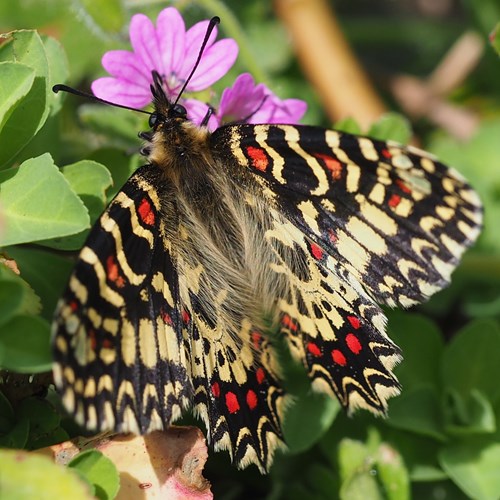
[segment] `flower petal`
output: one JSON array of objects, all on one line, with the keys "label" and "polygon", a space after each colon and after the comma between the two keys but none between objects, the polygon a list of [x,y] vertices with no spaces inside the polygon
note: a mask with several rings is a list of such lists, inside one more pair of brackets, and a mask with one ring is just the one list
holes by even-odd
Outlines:
[{"label": "flower petal", "polygon": [[224,39],[217,42],[210,47],[206,48],[199,65],[188,86],[189,91],[197,91],[205,89],[224,76],[233,65],[238,55],[238,46],[234,39]]},{"label": "flower petal", "polygon": [[288,99],[282,100],[269,91],[267,99],[262,108],[253,115],[252,115],[248,121],[250,123],[271,123],[294,124],[298,123],[303,116],[307,108],[307,105],[304,101],[296,99]]},{"label": "flower petal", "polygon": [[[184,59],[181,66],[178,69],[178,78],[184,81],[188,77],[192,70],[198,56],[210,22],[206,20],[197,23],[187,30],[186,34]],[[202,60],[207,51],[214,42],[218,31],[216,26],[212,32],[207,43]]]},{"label": "flower petal", "polygon": [[162,61],[159,44],[154,26],[150,19],[146,16],[142,14],[137,14],[132,17],[129,30],[131,43],[135,53],[150,74],[154,70],[158,71],[161,75],[166,75]]},{"label": "flower petal", "polygon": [[256,86],[253,77],[248,73],[244,73],[237,77],[232,87],[224,90],[221,97],[218,115],[226,121],[236,121],[243,120],[253,113],[257,112],[261,106],[265,104],[264,98],[265,96],[266,88],[262,83]]},{"label": "flower petal", "polygon": [[169,7],[161,11],[158,16],[156,25],[161,59],[165,77],[173,74],[177,74],[182,65],[185,53],[185,42],[186,34],[184,21],[178,10],[173,7]]},{"label": "flower petal", "polygon": [[123,50],[113,50],[105,53],[102,58],[102,65],[107,72],[113,77],[145,87],[149,92],[149,86],[152,80],[151,73],[141,64],[141,60],[137,57],[135,53]]},{"label": "flower petal", "polygon": [[96,80],[91,84],[91,89],[95,96],[113,103],[120,104],[136,108],[142,108],[151,102],[151,93],[142,86],[133,84],[127,81],[122,80],[110,77],[104,77]]}]

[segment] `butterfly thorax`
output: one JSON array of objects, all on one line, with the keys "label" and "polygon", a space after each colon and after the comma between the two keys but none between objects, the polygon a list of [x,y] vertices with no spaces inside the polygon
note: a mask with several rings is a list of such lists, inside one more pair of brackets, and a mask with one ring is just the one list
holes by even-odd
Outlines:
[{"label": "butterfly thorax", "polygon": [[[184,303],[191,303],[187,289],[198,289],[198,299],[209,316],[198,320],[216,324],[224,324],[229,335],[235,340],[240,338],[242,329],[263,327],[264,314],[271,310],[276,297],[285,292],[276,290],[283,287],[270,270],[270,265],[276,262],[276,256],[266,240],[266,233],[274,224],[269,212],[269,205],[259,193],[258,185],[243,171],[235,168],[235,162],[228,162],[212,151],[210,141],[211,133],[206,129],[178,116],[166,116],[159,113],[160,120],[154,124],[148,159],[152,168],[161,172],[168,193],[160,197],[164,200],[171,200],[162,207],[162,219],[170,223],[178,217],[177,232],[168,234],[168,238],[178,249],[177,261],[185,270],[186,282],[180,284]],[[218,334],[214,331],[214,341]]]},{"label": "butterfly thorax", "polygon": [[148,157],[151,163],[162,169],[166,177],[172,180],[175,184],[189,176],[198,176],[207,166],[213,164],[209,146],[209,139],[210,133],[207,128],[198,127],[184,118],[168,116],[160,119],[154,127],[150,147],[150,153]]}]

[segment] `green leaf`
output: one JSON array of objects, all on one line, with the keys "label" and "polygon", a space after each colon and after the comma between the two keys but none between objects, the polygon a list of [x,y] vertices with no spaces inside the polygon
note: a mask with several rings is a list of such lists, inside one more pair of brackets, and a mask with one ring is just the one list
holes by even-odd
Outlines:
[{"label": "green leaf", "polygon": [[104,209],[107,203],[106,194],[106,190],[112,185],[113,181],[110,173],[106,167],[94,161],[88,160],[85,160],[63,167],[62,172],[72,188],[84,202],[89,212],[91,225],[95,222]]},{"label": "green leaf", "polygon": [[16,413],[18,420],[27,419],[30,423],[30,429],[28,442],[24,447],[28,449],[35,449],[40,447],[39,443],[41,439],[55,431],[60,424],[61,419],[60,415],[56,412],[54,407],[46,400],[35,397],[30,397],[22,400]]},{"label": "green leaf", "polygon": [[35,73],[33,69],[23,64],[10,62],[0,62],[0,73],[2,77],[0,81],[0,132],[13,111],[18,104],[20,100],[26,96],[30,90],[33,84]]},{"label": "green leaf", "polygon": [[385,498],[373,472],[372,471],[362,470],[352,476],[345,482],[341,486],[339,498],[342,500],[364,500],[368,499],[373,500],[384,500]]},{"label": "green leaf", "polygon": [[53,85],[60,83],[64,83],[67,79],[69,75],[69,66],[65,51],[59,42],[51,37],[41,35],[43,36],[41,38],[43,43],[48,61],[49,68],[48,95],[48,103],[50,107],[50,114],[53,115],[59,111],[63,102],[63,97],[61,93],[57,94],[51,91]]},{"label": "green leaf", "polygon": [[389,414],[390,418],[386,421],[387,425],[402,429],[422,435],[430,437],[438,441],[444,442],[448,439],[442,431],[442,427],[439,410],[440,406],[440,402],[437,394],[434,388],[422,386],[408,390],[404,389],[398,397],[391,399],[389,409]]},{"label": "green leaf", "polygon": [[327,467],[319,463],[313,463],[307,467],[306,474],[307,482],[310,486],[311,490],[316,493],[316,498],[332,498],[333,494],[337,492],[339,488],[338,479],[334,473],[334,471]]},{"label": "green leaf", "polygon": [[10,430],[15,423],[15,415],[12,406],[10,402],[4,394],[0,390],[0,435]]},{"label": "green leaf", "polygon": [[445,417],[445,428],[448,434],[456,436],[465,436],[473,434],[490,434],[496,431],[496,422],[495,413],[489,400],[477,389],[472,389],[469,395],[464,396],[451,388],[448,392],[447,404],[444,409]]},{"label": "green leaf", "polygon": [[0,450],[0,462],[2,470],[0,477],[0,490],[3,498],[11,500],[26,500],[30,499],[43,500],[65,499],[78,500],[92,500],[92,496],[84,482],[70,469],[52,463],[48,457],[18,450]]},{"label": "green leaf", "polygon": [[395,369],[395,373],[404,389],[404,392],[421,387],[433,387],[437,390],[440,384],[440,362],[444,347],[444,342],[440,331],[432,321],[420,315],[399,311],[388,311],[388,328],[389,335],[402,350],[403,360]]},{"label": "green leaf", "polygon": [[[20,449],[25,447],[29,436],[30,424],[28,419],[24,418],[15,422],[15,423],[7,432],[0,434],[0,447],[7,448],[16,448]],[[0,479],[0,485],[1,483],[1,477]]]},{"label": "green leaf", "polygon": [[[314,392],[310,389],[309,392],[300,394],[290,406],[287,411],[283,425],[283,431],[289,452],[294,453],[298,453],[306,450],[312,447],[322,436],[331,425],[340,410],[340,406],[337,401],[327,395]],[[304,425],[305,421],[309,425]]]},{"label": "green leaf", "polygon": [[109,202],[113,198],[139,166],[144,163],[144,159],[138,155],[127,155],[123,150],[108,148],[103,148],[92,153],[89,158],[106,166],[107,170],[111,173],[113,181],[113,186],[107,190],[107,201]]},{"label": "green leaf", "polygon": [[19,276],[5,266],[0,264],[0,325],[5,323],[17,314],[37,314],[40,310],[40,300],[31,287]]},{"label": "green leaf", "polygon": [[[288,387],[288,391],[292,398],[292,403],[287,410],[283,424],[283,431],[288,448],[291,453],[297,453],[309,449],[321,438],[331,425],[340,410],[338,401],[324,394],[313,391],[310,381],[302,367],[288,357],[282,359]],[[305,421],[308,425],[304,426]]]},{"label": "green leaf", "polygon": [[346,438],[341,440],[338,447],[338,455],[339,471],[341,483],[348,481],[360,472],[364,472],[372,466],[374,462],[374,458],[371,454],[369,449],[365,444],[359,441],[348,438]]},{"label": "green leaf", "polygon": [[496,499],[500,497],[500,457],[500,447],[499,436],[489,439],[472,439],[452,444],[442,450],[439,454],[439,462],[451,479],[471,498],[484,499]]},{"label": "green leaf", "polygon": [[[69,274],[74,264],[72,260],[42,249],[19,246],[20,247],[9,247],[5,250],[10,257],[14,258],[19,268],[21,275],[29,284],[40,298],[42,302],[42,315],[46,320],[51,321],[56,304],[62,293],[68,279]],[[2,303],[0,300],[0,318],[2,318]],[[1,277],[0,279],[0,296],[2,292]]]},{"label": "green leaf", "polygon": [[95,487],[95,495],[101,500],[114,499],[118,491],[120,484],[119,475],[113,462],[98,451],[94,450],[87,450],[77,455],[67,466],[77,470]]},{"label": "green leaf", "polygon": [[[84,203],[88,211],[90,218],[91,226],[101,214],[107,204],[106,193],[107,188],[111,186],[112,182],[111,174],[104,166],[94,161],[88,160],[85,160],[63,167],[61,171],[69,183],[72,189]],[[83,245],[88,234],[88,230],[87,229],[77,234],[43,241],[42,245],[61,250],[79,250]]]},{"label": "green leaf", "polygon": [[45,154],[39,157],[25,161],[17,168],[7,170],[0,174],[1,189],[0,194],[0,205],[3,209],[2,215],[5,222],[5,231],[1,236],[0,245],[4,246],[35,241],[78,233],[89,226],[89,216],[82,201],[75,195],[64,177],[54,164],[49,154]]},{"label": "green leaf", "polygon": [[456,334],[445,350],[442,361],[442,377],[445,388],[455,391],[467,399],[474,390],[478,390],[488,398],[494,407],[500,398],[500,365],[498,361],[498,354],[500,350],[500,330],[497,322],[490,320],[475,320]]},{"label": "green leaf", "polygon": [[[135,146],[139,152],[141,141],[138,137],[137,133],[144,126],[144,122],[141,117],[137,116],[138,113],[134,113],[128,110],[93,104],[84,104],[78,108],[79,117],[84,124],[96,132],[106,136],[108,141],[112,140],[117,144],[132,151]],[[109,146],[113,144],[105,144]]]},{"label": "green leaf", "polygon": [[52,365],[52,358],[50,350],[50,326],[48,322],[39,317],[23,315],[18,315],[8,321],[0,326],[0,366],[6,369],[22,373],[36,373],[50,370]]},{"label": "green leaf", "polygon": [[367,134],[370,137],[384,141],[389,141],[387,140],[395,141],[402,144],[406,144],[410,141],[412,134],[411,126],[407,118],[397,113],[390,112],[385,114],[377,120],[377,122],[373,123]]},{"label": "green leaf", "polygon": [[336,122],[333,127],[335,130],[347,133],[354,134],[358,135],[362,133],[361,127],[359,125],[353,118],[350,117]]},{"label": "green leaf", "polygon": [[384,441],[396,448],[403,458],[407,469],[409,470],[412,481],[434,481],[446,479],[446,475],[439,465],[437,458],[437,454],[443,443],[423,436],[391,427],[380,431],[384,437]]},{"label": "green leaf", "polygon": [[43,125],[49,113],[48,99],[49,95],[48,79],[49,75],[49,68],[44,46],[40,37],[36,31],[25,30],[13,32],[6,36],[8,40],[0,48],[0,60],[22,63],[34,70],[34,79],[30,89],[26,96],[21,99],[5,123],[0,133],[0,143],[2,147],[0,151],[0,166],[8,163],[29,141]]},{"label": "green leaf", "polygon": [[489,37],[490,42],[493,48],[494,48],[498,55],[500,55],[500,22],[498,22],[495,27],[494,29],[491,33]]},{"label": "green leaf", "polygon": [[82,10],[81,15],[86,16],[86,20],[93,28],[95,30],[118,33],[121,31],[123,26],[127,21],[122,1],[118,0],[108,0],[105,2],[96,2],[92,0],[76,0],[75,5]]},{"label": "green leaf", "polygon": [[385,492],[384,498],[391,500],[406,500],[410,498],[410,482],[409,475],[403,460],[399,452],[393,447],[385,443],[381,443],[379,447],[377,459],[377,466],[378,476]]}]

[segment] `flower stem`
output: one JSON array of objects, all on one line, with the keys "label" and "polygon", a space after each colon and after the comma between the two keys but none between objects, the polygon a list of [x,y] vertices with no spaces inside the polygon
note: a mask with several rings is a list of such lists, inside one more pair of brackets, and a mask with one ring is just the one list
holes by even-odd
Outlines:
[{"label": "flower stem", "polygon": [[251,48],[251,45],[238,19],[228,7],[221,0],[198,0],[197,3],[204,7],[209,12],[220,17],[225,31],[229,36],[235,39],[238,44],[240,50],[239,54],[244,65],[253,76],[257,82],[268,83],[269,77],[263,70]]}]

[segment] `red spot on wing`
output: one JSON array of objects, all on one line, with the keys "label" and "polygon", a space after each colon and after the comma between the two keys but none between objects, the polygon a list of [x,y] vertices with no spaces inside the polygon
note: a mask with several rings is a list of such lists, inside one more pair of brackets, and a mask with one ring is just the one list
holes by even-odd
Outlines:
[{"label": "red spot on wing", "polygon": [[251,333],[252,343],[254,347],[254,348],[258,349],[262,340],[262,336],[259,332],[255,331]]},{"label": "red spot on wing", "polygon": [[319,356],[321,355],[321,351],[317,344],[313,343],[314,342],[309,342],[307,345],[307,350],[314,356]]},{"label": "red spot on wing", "polygon": [[323,249],[316,244],[315,243],[311,243],[310,245],[311,251],[313,255],[317,260],[321,260],[323,257],[324,253]]},{"label": "red spot on wing", "polygon": [[389,206],[393,208],[397,207],[401,201],[401,196],[394,194],[393,194],[389,200],[388,203]]},{"label": "red spot on wing", "polygon": [[76,312],[78,309],[78,302],[74,300],[69,303],[69,306],[73,312]]},{"label": "red spot on wing", "polygon": [[228,392],[225,397],[226,406],[227,408],[230,413],[236,413],[240,408],[240,406],[236,395],[232,392]]},{"label": "red spot on wing", "polygon": [[353,316],[348,316],[347,318],[349,322],[353,328],[358,329],[360,328],[360,321],[357,317]]},{"label": "red spot on wing", "polygon": [[256,394],[253,390],[249,390],[247,393],[246,400],[248,406],[251,410],[255,409],[258,403],[257,395]]},{"label": "red spot on wing", "polygon": [[396,179],[395,183],[404,193],[409,194],[411,193],[411,189],[400,179]]},{"label": "red spot on wing", "polygon": [[183,309],[182,312],[182,319],[185,324],[187,324],[189,323],[191,318],[189,312],[185,309]]},{"label": "red spot on wing", "polygon": [[265,171],[268,166],[269,162],[267,155],[263,149],[249,146],[245,149],[247,149],[247,153],[251,160],[253,167],[261,171]]},{"label": "red spot on wing", "polygon": [[155,221],[155,213],[148,199],[143,198],[140,203],[137,211],[142,222],[147,225],[154,225]]},{"label": "red spot on wing", "polygon": [[319,153],[315,153],[314,156],[324,162],[324,164],[330,173],[333,180],[338,180],[342,177],[343,166],[340,161],[333,157],[328,155]]},{"label": "red spot on wing", "polygon": [[173,322],[171,317],[170,314],[164,311],[161,312],[161,317],[165,324],[167,324],[171,326],[173,325]]},{"label": "red spot on wing", "polygon": [[390,159],[392,156],[390,152],[386,149],[382,149],[381,153],[385,158]]},{"label": "red spot on wing", "polygon": [[112,341],[108,339],[104,339],[102,342],[102,347],[108,349],[114,348],[113,347],[113,343]]},{"label": "red spot on wing", "polygon": [[332,357],[334,362],[339,365],[344,366],[347,364],[347,361],[343,353],[340,351],[336,349],[335,348],[332,352]]},{"label": "red spot on wing", "polygon": [[330,242],[334,244],[337,243],[338,239],[338,238],[334,231],[330,229],[328,231],[328,238],[330,241]]},{"label": "red spot on wing", "polygon": [[265,379],[265,372],[263,368],[261,367],[259,367],[256,372],[256,378],[259,384],[263,384],[262,383]]},{"label": "red spot on wing", "polygon": [[88,334],[89,341],[90,343],[90,347],[92,351],[96,351],[97,343],[96,334],[95,330],[91,329],[89,329]]},{"label": "red spot on wing", "polygon": [[288,314],[284,314],[281,321],[282,325],[295,333],[298,329],[298,325]]},{"label": "red spot on wing", "polygon": [[220,387],[218,382],[214,382],[211,387],[212,394],[217,398],[220,396]]},{"label": "red spot on wing", "polygon": [[108,280],[114,283],[118,288],[122,288],[125,284],[125,279],[121,276],[119,267],[115,259],[114,255],[110,255],[106,261],[106,266],[107,276]]},{"label": "red spot on wing", "polygon": [[353,333],[349,333],[346,337],[346,343],[348,347],[354,354],[358,354],[362,350],[362,346],[359,340]]}]

